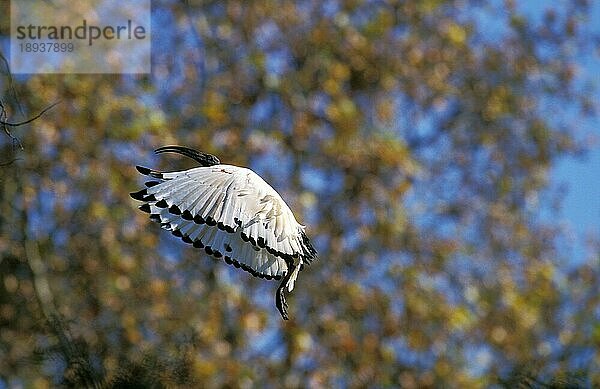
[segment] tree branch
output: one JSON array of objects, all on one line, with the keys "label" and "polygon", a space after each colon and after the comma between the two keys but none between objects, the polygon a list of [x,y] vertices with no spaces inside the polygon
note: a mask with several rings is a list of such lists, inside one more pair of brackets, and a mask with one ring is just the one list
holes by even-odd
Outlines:
[{"label": "tree branch", "polygon": [[[61,102],[57,101],[44,109],[39,113],[35,116],[31,118],[21,122],[16,123],[12,123],[1,120],[0,121],[0,125],[14,127],[21,126],[30,123],[34,121],[40,117],[45,113]],[[3,115],[1,116],[6,116],[5,113],[4,108],[2,105]],[[6,128],[5,131],[6,133]]]}]

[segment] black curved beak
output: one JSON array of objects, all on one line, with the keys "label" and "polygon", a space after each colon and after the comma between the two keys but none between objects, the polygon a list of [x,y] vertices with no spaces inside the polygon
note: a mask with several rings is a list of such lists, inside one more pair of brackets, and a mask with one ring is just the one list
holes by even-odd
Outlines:
[{"label": "black curved beak", "polygon": [[211,166],[216,165],[221,163],[219,159],[216,156],[198,151],[187,147],[174,145],[172,146],[164,146],[159,148],[155,150],[156,155],[157,154],[169,152],[180,154],[195,160],[203,166]]}]

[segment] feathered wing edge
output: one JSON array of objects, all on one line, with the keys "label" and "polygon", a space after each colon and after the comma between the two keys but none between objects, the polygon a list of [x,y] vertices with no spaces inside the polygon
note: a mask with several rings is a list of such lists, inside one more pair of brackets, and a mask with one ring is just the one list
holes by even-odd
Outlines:
[{"label": "feathered wing edge", "polygon": [[[229,264],[242,269],[257,277],[268,279],[280,279],[287,269],[282,269],[287,263],[278,265],[273,260],[269,261],[264,257],[268,254],[263,250],[246,242],[237,228],[224,225],[209,217],[204,218],[199,215],[194,215],[187,209],[182,211],[178,206],[167,201],[163,198],[158,198],[152,194],[148,194],[147,188],[131,194],[132,198],[146,203],[138,208],[149,215],[151,220],[160,223],[161,227],[169,231],[184,242],[192,245],[196,248],[204,249],[207,254],[218,259],[222,259]],[[243,244],[242,248],[246,254],[242,254],[242,258],[250,257],[249,252],[253,254],[262,254],[263,261],[261,263],[267,263],[266,270],[259,271],[259,263],[255,264],[256,270],[249,264],[235,257],[235,249]],[[212,247],[210,242],[214,243],[216,236],[223,247]],[[156,186],[156,182],[150,181],[150,187]],[[227,252],[227,245],[231,251],[233,246],[233,252]],[[210,229],[215,231],[208,233]],[[223,243],[231,243],[226,245]]]},{"label": "feathered wing edge", "polygon": [[[255,238],[246,234],[241,228],[241,221],[235,219],[235,225],[225,224],[208,216],[203,217],[197,214],[192,214],[189,210],[180,208],[181,203],[177,204],[170,199],[166,199],[161,193],[152,189],[150,194],[148,189],[162,183],[173,179],[186,172],[161,172],[137,166],[138,171],[143,174],[163,181],[149,181],[144,184],[149,187],[130,194],[132,198],[147,203],[139,207],[143,211],[150,214],[150,219],[165,225],[162,226],[177,236],[183,234],[177,223],[173,223],[172,220],[165,220],[160,214],[165,215],[165,211],[172,215],[181,217],[181,219],[201,225],[215,226],[222,231],[233,234],[239,234],[242,240],[251,244],[256,251],[264,249],[270,254],[284,260],[288,267],[294,263],[300,263],[300,270],[316,258],[316,252],[310,241],[303,230],[299,229],[298,245],[300,249],[297,253],[291,254],[284,253],[266,245],[266,239],[261,237]],[[231,259],[232,264],[245,270],[258,277],[269,279],[280,279],[281,277],[258,272],[243,263],[232,258],[226,258],[227,263]],[[195,244],[208,251],[215,251],[211,248],[206,249],[205,242]],[[217,250],[217,255],[209,254],[217,258],[225,257]],[[181,236],[184,242],[189,243],[189,237]]]}]

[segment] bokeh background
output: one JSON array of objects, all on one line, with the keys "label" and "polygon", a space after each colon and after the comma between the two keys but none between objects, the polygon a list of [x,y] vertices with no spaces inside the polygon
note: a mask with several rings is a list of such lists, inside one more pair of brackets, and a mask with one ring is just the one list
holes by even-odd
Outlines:
[{"label": "bokeh background", "polygon": [[[101,387],[512,387],[517,385],[589,387],[600,385],[600,195],[600,169],[597,139],[600,4],[582,0],[557,2],[438,0],[405,1],[153,1],[153,72],[148,75],[13,75],[1,60],[0,96],[5,112],[3,121],[18,122],[32,117],[55,101],[61,103],[30,124],[2,129],[0,144],[0,388]],[[318,249],[321,258],[302,272],[290,302],[292,320],[283,323],[273,304],[276,283],[263,281],[204,255],[152,224],[127,195],[142,184],[134,164],[169,169],[193,167],[191,161],[173,156],[154,157],[152,149],[167,144],[185,145],[218,155],[223,162],[251,167],[275,187],[289,203]],[[0,3],[0,50],[8,53],[8,1]]]}]

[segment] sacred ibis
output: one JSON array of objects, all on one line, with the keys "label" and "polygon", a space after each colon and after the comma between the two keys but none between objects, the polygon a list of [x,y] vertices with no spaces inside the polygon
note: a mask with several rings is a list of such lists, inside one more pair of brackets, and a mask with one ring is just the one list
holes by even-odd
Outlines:
[{"label": "sacred ibis", "polygon": [[267,279],[282,280],[275,297],[276,305],[284,320],[288,320],[287,305],[284,293],[292,291],[299,272],[316,257],[316,252],[305,233],[305,227],[297,222],[291,210],[278,193],[256,173],[247,168],[222,164],[217,157],[182,146],[165,146],[156,150],[156,154],[167,152],[177,153],[193,159],[199,163],[200,167],[174,172],[161,172],[139,166],[135,166],[141,174],[153,178],[145,183],[146,188],[130,194],[132,198],[145,203],[138,208],[150,215],[150,219],[160,223],[162,227],[193,247],[203,249],[207,254],[247,271],[255,276]]}]

